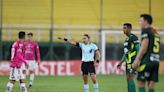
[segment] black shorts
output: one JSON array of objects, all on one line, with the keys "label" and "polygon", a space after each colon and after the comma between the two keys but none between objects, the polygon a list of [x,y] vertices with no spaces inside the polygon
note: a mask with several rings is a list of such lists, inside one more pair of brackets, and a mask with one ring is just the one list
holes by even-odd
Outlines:
[{"label": "black shorts", "polygon": [[145,65],[145,69],[142,71],[138,71],[138,74],[137,79],[141,81],[151,81],[158,82],[158,76],[159,66],[159,62],[155,62],[149,61],[148,63],[142,64],[139,66]]},{"label": "black shorts", "polygon": [[83,75],[88,75],[88,73],[91,74],[96,74],[95,67],[94,66],[94,62],[82,62],[81,69]]}]

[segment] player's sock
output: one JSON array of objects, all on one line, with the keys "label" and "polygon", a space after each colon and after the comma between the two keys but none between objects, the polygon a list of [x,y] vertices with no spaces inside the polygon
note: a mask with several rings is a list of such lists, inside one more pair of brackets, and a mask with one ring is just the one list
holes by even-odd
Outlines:
[{"label": "player's sock", "polygon": [[25,84],[26,83],[21,83],[20,86],[22,92],[27,92],[27,90]]},{"label": "player's sock", "polygon": [[30,83],[28,84],[32,85],[33,83],[34,78],[34,74],[30,74]]},{"label": "player's sock", "polygon": [[98,85],[98,83],[97,83],[93,85],[94,91],[95,92],[99,92]]},{"label": "player's sock", "polygon": [[139,92],[146,92],[145,89],[145,87],[141,87],[143,88],[139,88]]},{"label": "player's sock", "polygon": [[153,89],[149,89],[149,92],[155,92],[155,90]]},{"label": "player's sock", "polygon": [[135,84],[134,80],[128,80],[128,92],[136,92]]},{"label": "player's sock", "polygon": [[89,92],[89,85],[88,84],[84,84],[84,92]]},{"label": "player's sock", "polygon": [[11,92],[13,87],[13,84],[9,82],[8,81],[6,88],[6,92]]}]

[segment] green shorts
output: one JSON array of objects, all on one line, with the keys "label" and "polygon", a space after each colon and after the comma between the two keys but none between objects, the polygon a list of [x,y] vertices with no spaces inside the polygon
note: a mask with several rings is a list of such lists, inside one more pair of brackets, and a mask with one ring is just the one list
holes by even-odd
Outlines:
[{"label": "green shorts", "polygon": [[157,62],[149,61],[149,62],[141,64],[140,65],[140,66],[137,71],[138,71],[137,78],[137,80],[144,81],[151,81],[158,82],[158,76],[159,66],[159,62]]}]

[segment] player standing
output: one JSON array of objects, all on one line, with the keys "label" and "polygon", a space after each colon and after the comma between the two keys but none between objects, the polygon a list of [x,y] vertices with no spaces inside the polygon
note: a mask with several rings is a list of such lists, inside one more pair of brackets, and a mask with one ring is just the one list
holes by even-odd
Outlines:
[{"label": "player standing", "polygon": [[[139,92],[145,92],[145,84],[146,82],[149,84],[147,84],[149,91],[150,92],[155,92],[155,82],[158,82],[158,75],[159,65],[160,57],[159,53],[160,45],[160,38],[158,33],[157,32],[151,25],[153,21],[152,16],[147,14],[142,14],[140,17],[140,22],[142,30],[141,37],[141,49],[135,60],[136,61],[132,64],[133,68],[137,68],[138,67],[138,74],[137,78],[138,82]],[[137,66],[139,65],[139,67]]]},{"label": "player standing", "polygon": [[96,74],[95,67],[99,66],[98,65],[98,62],[100,58],[100,53],[97,46],[94,43],[90,42],[90,36],[88,34],[84,34],[82,40],[84,42],[80,43],[76,42],[72,40],[69,40],[66,38],[59,37],[60,40],[63,40],[69,43],[77,46],[81,48],[82,52],[82,61],[81,70],[83,74],[84,86],[84,92],[89,92],[88,78],[88,74],[90,74],[93,84],[94,92],[98,92],[98,83],[96,79]]},{"label": "player standing", "polygon": [[131,33],[132,27],[133,26],[129,23],[125,23],[123,26],[123,31],[124,33],[127,37],[124,43],[124,54],[121,60],[122,62],[119,63],[117,67],[118,67],[119,69],[123,62],[126,62],[126,74],[128,86],[128,92],[136,92],[135,84],[134,80],[136,72],[136,70],[132,69],[132,64],[134,61],[138,53],[140,48],[140,44],[137,36]]},{"label": "player standing", "polygon": [[27,92],[26,86],[25,85],[24,78],[21,67],[22,63],[26,63],[25,64],[28,69],[28,65],[27,63],[23,57],[24,49],[23,51],[24,47],[25,33],[25,32],[22,31],[18,33],[19,40],[15,42],[14,43],[12,46],[11,56],[10,69],[10,73],[9,82],[7,83],[6,92],[11,92],[14,84],[15,84],[15,81],[18,80],[20,81],[20,87],[22,92]]},{"label": "player standing", "polygon": [[[29,66],[29,71],[30,77],[29,88],[31,88],[34,80],[34,75],[35,77],[34,72],[35,74],[36,60],[35,61],[36,56],[35,56],[37,53],[38,66],[40,62],[40,53],[39,46],[37,42],[33,41],[33,33],[28,33],[27,36],[28,34],[28,39],[25,43],[25,47],[24,45],[25,49],[25,54],[24,52],[25,61],[26,59]],[[22,66],[24,76],[26,76],[26,68],[24,64]]]}]

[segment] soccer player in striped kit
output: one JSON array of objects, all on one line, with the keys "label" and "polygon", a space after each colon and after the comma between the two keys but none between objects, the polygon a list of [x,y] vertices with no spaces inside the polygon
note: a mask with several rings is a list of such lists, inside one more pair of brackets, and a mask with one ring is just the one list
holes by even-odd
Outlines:
[{"label": "soccer player in striped kit", "polygon": [[[38,66],[40,62],[40,53],[39,46],[37,42],[33,41],[33,33],[28,33],[27,35],[28,37],[28,39],[25,43],[25,47],[24,45],[25,49],[24,56],[26,61],[27,60],[28,65],[29,63],[29,71],[30,77],[29,88],[31,88],[33,84],[34,79],[34,75],[36,66],[36,58],[35,60],[37,54],[37,58],[38,62],[37,60]],[[26,68],[24,64],[22,66],[24,76],[26,76]]]},{"label": "soccer player in striped kit", "polygon": [[58,39],[63,40],[71,44],[78,46],[80,49],[81,47],[82,53],[82,61],[81,70],[83,75],[84,87],[84,92],[89,92],[88,77],[88,75],[89,73],[93,83],[94,92],[99,92],[98,87],[98,83],[96,79],[96,74],[95,67],[99,66],[98,65],[98,62],[100,58],[100,53],[97,46],[94,43],[90,42],[90,36],[88,34],[84,34],[82,40],[84,42],[80,43],[82,42],[76,42],[72,40],[70,40],[66,38],[59,37]]},{"label": "soccer player in striped kit", "polygon": [[28,69],[28,65],[27,63],[23,57],[24,51],[24,46],[25,32],[22,31],[18,33],[18,37],[19,39],[15,42],[14,43],[12,46],[11,56],[10,69],[10,73],[9,82],[7,83],[6,92],[11,92],[14,85],[17,79],[18,80],[20,81],[20,87],[22,92],[27,92],[27,90],[25,84],[24,78],[21,67],[21,66],[23,62]]}]

